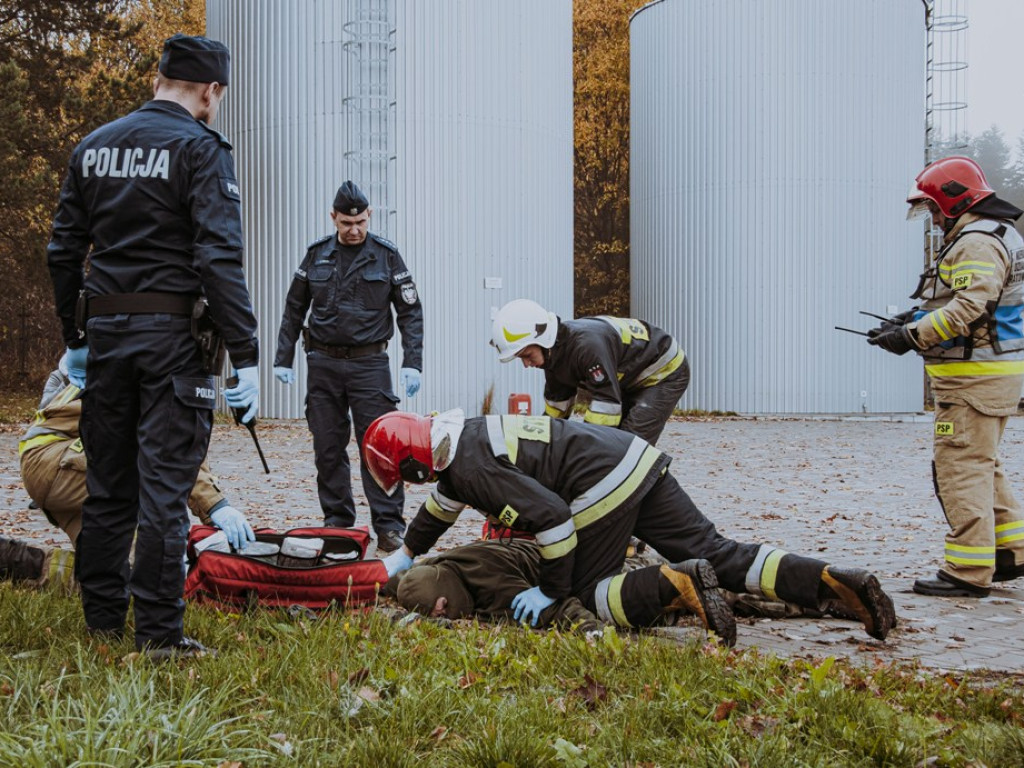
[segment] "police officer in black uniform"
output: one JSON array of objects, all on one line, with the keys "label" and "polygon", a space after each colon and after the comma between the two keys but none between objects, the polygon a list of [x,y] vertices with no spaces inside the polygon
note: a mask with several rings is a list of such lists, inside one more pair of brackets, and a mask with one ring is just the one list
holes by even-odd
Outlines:
[{"label": "police officer in black uniform", "polygon": [[[216,391],[213,366],[205,361],[192,332],[191,314],[203,296],[241,382],[224,393],[230,405],[245,409],[244,420],[254,419],[258,405],[256,322],[242,268],[243,244],[238,187],[229,142],[207,124],[215,118],[229,79],[229,52],[221,42],[176,34],[165,42],[154,85],[154,99],[136,111],[89,134],[72,152],[47,253],[63,335],[73,358],[87,357],[81,433],[87,458],[87,489],[76,566],[87,626],[92,634],[118,637],[124,632],[130,592],[134,600],[135,645],[154,658],[200,655],[208,650],[183,634],[184,557],[189,520],[186,502],[209,442]],[[129,552],[135,538],[135,564],[129,574]]]},{"label": "police officer in black uniform", "polygon": [[[352,181],[347,181],[338,189],[330,215],[338,233],[311,243],[288,291],[278,338],[274,373],[283,384],[294,382],[293,363],[297,338],[303,334],[308,370],[306,416],[313,439],[317,471],[318,495],[327,526],[352,526],[356,520],[347,450],[353,423],[360,454],[365,431],[374,418],[397,409],[386,348],[394,332],[393,306],[401,334],[403,354],[401,382],[409,398],[419,390],[422,367],[423,309],[412,277],[394,243],[367,231],[372,211],[366,197]],[[403,515],[404,495],[401,488],[390,498],[379,489],[361,461],[362,484],[370,506],[372,524],[378,538],[378,552],[390,553],[402,545],[405,526]],[[308,331],[302,327],[309,309]]]}]

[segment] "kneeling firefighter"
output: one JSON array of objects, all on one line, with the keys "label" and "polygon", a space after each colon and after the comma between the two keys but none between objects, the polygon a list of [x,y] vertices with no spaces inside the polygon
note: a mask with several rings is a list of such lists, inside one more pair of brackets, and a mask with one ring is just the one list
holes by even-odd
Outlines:
[{"label": "kneeling firefighter", "polygon": [[[397,411],[380,417],[368,429],[364,443],[365,460],[375,481],[387,492],[405,482],[438,482],[408,528],[404,546],[384,561],[390,575],[410,568],[414,556],[427,552],[469,505],[508,527],[534,534],[541,558],[537,583],[512,598],[513,618],[536,624],[545,610],[564,597],[575,596],[602,619],[625,627],[650,625],[668,609],[689,609],[728,644],[735,643],[735,622],[718,588],[767,595],[808,607],[817,607],[822,600],[840,600],[863,622],[869,635],[883,640],[896,622],[893,604],[872,574],[860,569],[840,568],[765,545],[740,543],[721,536],[667,470],[671,458],[635,435],[591,424],[541,417],[503,416],[465,418],[459,409],[430,418]],[[649,542],[675,565],[653,566],[621,573],[628,542],[633,535]]]}]

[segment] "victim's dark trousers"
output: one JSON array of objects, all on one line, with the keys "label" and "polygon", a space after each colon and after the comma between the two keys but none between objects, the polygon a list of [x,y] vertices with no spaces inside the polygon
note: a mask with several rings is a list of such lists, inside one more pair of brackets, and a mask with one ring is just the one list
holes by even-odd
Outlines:
[{"label": "victim's dark trousers", "polygon": [[[174,644],[181,640],[183,632],[184,555],[189,524],[186,501],[208,447],[215,399],[214,380],[203,371],[197,344],[191,336],[189,317],[162,314],[96,316],[88,321],[89,354],[80,430],[87,458],[87,491],[75,561],[87,627],[94,630],[120,630],[125,626],[130,594],[134,600],[136,646]],[[135,566],[129,571],[129,554],[135,538]]]},{"label": "victim's dark trousers", "polygon": [[370,507],[372,526],[377,535],[392,530],[404,533],[404,489],[401,483],[392,496],[388,497],[372,478],[362,459],[362,445],[365,431],[377,417],[396,410],[399,398],[393,393],[388,355],[381,353],[347,359],[336,359],[315,350],[307,353],[308,379],[306,414],[308,425],[313,437],[319,499],[327,524],[348,527],[355,524],[356,513],[351,484],[351,472],[348,449],[354,423],[363,489]]}]

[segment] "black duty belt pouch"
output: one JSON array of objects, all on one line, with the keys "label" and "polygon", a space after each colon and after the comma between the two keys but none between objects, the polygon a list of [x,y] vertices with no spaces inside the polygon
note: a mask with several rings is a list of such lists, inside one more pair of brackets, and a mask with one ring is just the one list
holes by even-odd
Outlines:
[{"label": "black duty belt pouch", "polygon": [[223,368],[225,353],[223,341],[213,323],[208,303],[205,297],[200,296],[194,303],[190,311],[191,321],[191,334],[199,346],[205,371],[211,375],[220,375]]}]

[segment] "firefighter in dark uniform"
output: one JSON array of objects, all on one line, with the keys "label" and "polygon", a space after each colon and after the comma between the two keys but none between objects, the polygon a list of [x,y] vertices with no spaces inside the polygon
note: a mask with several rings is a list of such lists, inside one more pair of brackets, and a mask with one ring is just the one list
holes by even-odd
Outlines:
[{"label": "firefighter in dark uniform", "polygon": [[[407,397],[413,397],[420,388],[422,365],[423,309],[412,277],[394,243],[367,231],[372,211],[365,196],[353,182],[347,181],[338,189],[330,215],[338,233],[311,243],[289,287],[279,333],[273,372],[282,383],[292,384],[296,341],[303,335],[308,371],[306,417],[313,439],[319,498],[327,526],[352,527],[356,518],[347,448],[354,424],[357,443],[361,448],[366,427],[378,416],[396,410],[399,398],[393,392],[387,346],[394,333],[393,308],[401,334],[403,355],[401,382]],[[376,487],[361,461],[361,473],[380,553],[392,552],[402,545],[405,523],[403,516],[404,495],[401,489],[390,498]],[[302,327],[308,311],[308,330]]]},{"label": "firefighter in dark uniform", "polygon": [[[229,405],[243,409],[246,423],[255,417],[258,406],[256,323],[242,269],[243,244],[239,194],[229,142],[207,125],[215,118],[229,79],[229,52],[221,42],[176,34],[165,42],[152,100],[136,111],[89,134],[73,151],[54,221],[47,257],[71,369],[87,356],[87,380],[80,428],[87,461],[87,490],[75,563],[89,632],[118,638],[123,632],[131,593],[134,609],[136,646],[154,658],[201,654],[207,650],[183,634],[183,564],[189,520],[186,502],[208,447],[216,396],[213,363],[205,359],[192,331],[192,314],[202,296],[239,376],[239,385],[225,392]],[[129,575],[129,552],[135,539],[135,559]]]},{"label": "firefighter in dark uniform", "polygon": [[[431,417],[396,412],[379,418],[367,432],[364,449],[373,476],[386,491],[408,482],[426,482],[436,477],[438,483],[409,526],[404,547],[384,560],[390,576],[409,568],[414,556],[428,551],[468,505],[512,528],[534,534],[542,558],[537,585],[517,594],[511,605],[516,619],[537,621],[555,601],[574,595],[598,617],[621,626],[645,626],[658,619],[672,602],[693,612],[728,644],[735,642],[735,625],[730,613],[726,621],[707,598],[721,586],[733,592],[759,594],[815,609],[823,600],[841,600],[863,623],[870,636],[883,640],[896,622],[893,605],[874,575],[864,570],[838,567],[762,544],[744,544],[722,537],[667,470],[670,458],[635,435],[584,423],[540,417],[488,416],[464,419],[459,410]],[[634,534],[649,542],[675,565],[653,566],[622,573],[627,541]]]},{"label": "firefighter in dark uniform", "polygon": [[492,324],[492,345],[497,348],[502,363],[520,359],[524,367],[542,368],[545,373],[545,414],[554,418],[569,418],[579,390],[590,398],[583,416],[586,422],[624,429],[655,445],[690,381],[690,366],[683,349],[672,336],[659,328],[637,319],[600,316],[564,321],[531,300],[517,299],[506,304],[497,313]]}]

